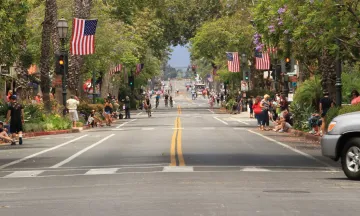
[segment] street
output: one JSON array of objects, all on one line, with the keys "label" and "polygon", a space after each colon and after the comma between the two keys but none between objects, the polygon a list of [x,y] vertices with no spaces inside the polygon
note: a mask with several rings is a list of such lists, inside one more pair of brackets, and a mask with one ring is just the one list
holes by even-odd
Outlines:
[{"label": "street", "polygon": [[[39,137],[25,140],[24,146],[0,146],[0,215],[26,215],[30,216],[47,215],[59,216],[72,215],[150,215],[155,216],[166,215],[350,215],[357,211],[360,182],[347,180],[340,168],[340,164],[321,156],[320,146],[291,141],[285,141],[274,132],[261,132],[257,129],[256,120],[250,119],[246,112],[239,115],[220,114],[217,109],[210,110],[206,99],[199,96],[197,100],[191,100],[191,94],[185,90],[184,81],[176,81],[174,89],[180,89],[180,95],[174,97],[174,108],[165,108],[163,98],[158,109],[153,108],[153,117],[149,118],[144,111],[133,111],[130,120],[118,120],[113,126],[86,130],[80,133]],[[151,103],[155,107],[154,96]]]}]

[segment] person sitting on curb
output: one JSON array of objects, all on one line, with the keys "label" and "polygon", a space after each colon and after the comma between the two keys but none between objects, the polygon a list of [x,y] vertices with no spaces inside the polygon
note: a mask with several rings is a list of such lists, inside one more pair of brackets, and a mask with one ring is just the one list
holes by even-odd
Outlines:
[{"label": "person sitting on curb", "polygon": [[88,120],[87,124],[93,128],[93,127],[97,127],[99,123],[99,126],[102,126],[102,122],[97,116],[96,118],[95,111],[96,110],[92,110],[88,118]]},{"label": "person sitting on curb", "polygon": [[321,135],[320,130],[320,128],[322,124],[321,116],[317,113],[313,113],[315,114],[311,114],[313,115],[308,119],[309,127],[311,130],[309,133],[313,134],[317,136],[320,136]]},{"label": "person sitting on curb", "polygon": [[3,122],[0,122],[0,140],[5,140],[3,141],[11,142],[12,145],[15,145],[15,139],[10,138],[7,132],[7,130],[8,129],[4,128],[4,126]]},{"label": "person sitting on curb", "polygon": [[284,132],[290,132],[290,131],[292,128],[293,121],[292,118],[292,114],[287,111],[289,110],[284,110],[280,115],[279,122],[278,122],[279,124],[275,131],[277,131],[281,133]]}]

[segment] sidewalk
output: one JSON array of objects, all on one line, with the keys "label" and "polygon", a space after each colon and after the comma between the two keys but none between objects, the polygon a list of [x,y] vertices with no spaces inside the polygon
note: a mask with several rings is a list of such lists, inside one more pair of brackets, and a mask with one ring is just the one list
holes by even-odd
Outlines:
[{"label": "sidewalk", "polygon": [[[267,131],[270,133],[276,134],[279,136],[298,137],[303,137],[304,139],[309,141],[318,145],[320,144],[321,137],[320,136],[316,136],[307,132],[292,129],[291,132],[286,133],[282,133],[271,131]],[[239,114],[231,114],[231,118],[233,118],[248,122],[256,122],[256,119],[254,118],[250,118],[250,113],[248,112],[242,112]],[[270,127],[272,123],[270,121]]]}]

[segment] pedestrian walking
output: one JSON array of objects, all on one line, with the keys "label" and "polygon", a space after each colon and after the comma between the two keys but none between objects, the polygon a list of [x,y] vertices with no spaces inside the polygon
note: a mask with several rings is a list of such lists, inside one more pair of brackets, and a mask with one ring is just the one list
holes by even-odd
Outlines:
[{"label": "pedestrian walking", "polygon": [[104,115],[106,122],[106,124],[107,126],[111,126],[112,121],[111,116],[112,110],[113,112],[113,107],[109,100],[107,99],[105,100],[104,109]]},{"label": "pedestrian walking", "polygon": [[126,95],[125,102],[125,119],[130,119],[130,98],[127,96]]},{"label": "pedestrian walking", "polygon": [[321,115],[322,120],[322,124],[321,128],[323,135],[326,131],[326,127],[325,129],[326,121],[326,115],[329,109],[334,105],[332,100],[333,99],[329,98],[329,93],[326,91],[324,91],[323,94],[323,98],[320,99],[319,108]]},{"label": "pedestrian walking", "polygon": [[255,115],[255,117],[257,120],[258,126],[260,130],[261,128],[261,124],[262,118],[261,113],[262,115],[262,108],[260,106],[261,98],[262,97],[258,96],[255,98],[255,102],[252,107]]},{"label": "pedestrian walking", "polygon": [[10,102],[8,110],[7,115],[6,123],[8,123],[10,119],[10,132],[12,135],[13,140],[12,145],[15,145],[14,139],[15,140],[17,135],[18,135],[19,141],[19,145],[23,144],[22,134],[24,121],[24,109],[22,105],[17,102],[17,99],[15,95],[10,96]]},{"label": "pedestrian walking", "polygon": [[249,109],[250,113],[250,118],[254,118],[253,113],[253,96],[250,96],[250,98],[248,100]]},{"label": "pedestrian walking", "polygon": [[[267,94],[265,94],[263,100],[261,100],[260,105],[260,106],[262,109],[262,117],[261,126],[261,130],[269,130],[269,112],[270,104],[269,100],[270,96]],[[267,128],[264,127],[266,126]]]},{"label": "pedestrian walking", "polygon": [[71,121],[72,121],[73,127],[74,129],[76,126],[76,122],[79,121],[78,113],[77,112],[77,108],[79,104],[79,101],[74,97],[76,96],[72,95],[69,97],[71,98],[66,101],[66,106],[68,110]]},{"label": "pedestrian walking", "polygon": [[287,100],[284,95],[281,95],[280,98],[280,109],[282,113],[284,110],[288,110],[288,105],[289,105]]}]

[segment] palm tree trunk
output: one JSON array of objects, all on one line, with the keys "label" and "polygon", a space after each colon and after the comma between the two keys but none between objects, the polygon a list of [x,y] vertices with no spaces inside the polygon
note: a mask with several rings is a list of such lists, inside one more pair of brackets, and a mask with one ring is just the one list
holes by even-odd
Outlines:
[{"label": "palm tree trunk", "polygon": [[31,60],[29,61],[27,54],[26,56],[27,46],[27,41],[24,39],[20,44],[20,57],[17,59],[16,66],[15,70],[17,75],[17,87],[15,91],[19,95],[22,100],[24,100],[30,97],[32,92],[32,88],[27,84],[29,83],[28,68],[30,67],[29,63]]},{"label": "palm tree trunk", "polygon": [[41,89],[43,96],[44,107],[47,112],[51,112],[50,94],[49,96],[50,90],[50,74],[51,64],[50,66],[52,56],[51,49],[51,42],[52,30],[56,22],[53,21],[57,19],[57,7],[56,0],[46,0],[45,7],[45,15],[43,24],[42,35],[41,50],[40,65],[41,85]]},{"label": "palm tree trunk", "polygon": [[[84,59],[83,56],[77,56],[71,55],[69,61],[68,87],[72,94],[79,95],[82,88],[79,88],[79,83],[82,83],[83,80],[80,80],[80,74],[84,71],[82,71],[84,63]],[[85,19],[89,18],[91,8],[92,0],[74,0],[74,17],[79,18]]]},{"label": "palm tree trunk", "polygon": [[336,95],[336,90],[335,86],[336,80],[335,59],[335,57],[330,55],[328,51],[329,50],[323,50],[322,56],[320,56],[319,65],[319,71],[321,72],[322,78],[321,83],[323,91],[328,91],[329,93],[330,98],[335,99]]}]

